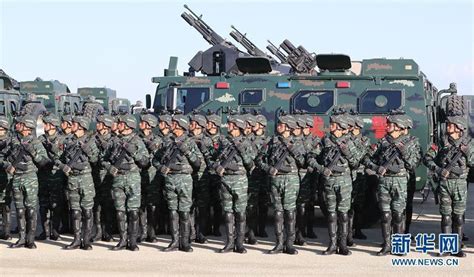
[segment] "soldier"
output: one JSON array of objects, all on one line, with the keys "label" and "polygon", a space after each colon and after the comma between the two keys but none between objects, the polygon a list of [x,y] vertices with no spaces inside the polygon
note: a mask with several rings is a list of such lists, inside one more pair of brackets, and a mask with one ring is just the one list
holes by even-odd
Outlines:
[{"label": "soldier", "polygon": [[323,138],[321,146],[322,148],[320,163],[315,160],[311,161],[310,166],[317,169],[322,174],[321,179],[323,183],[328,213],[328,221],[329,245],[326,251],[322,255],[330,255],[336,253],[343,255],[350,255],[351,251],[347,247],[348,221],[348,212],[350,208],[351,200],[352,185],[351,172],[350,168],[357,166],[357,149],[350,137],[349,133],[349,129],[351,118],[343,109],[334,111],[330,118],[330,134]]},{"label": "soldier", "polygon": [[[151,158],[150,160],[150,164],[140,171],[141,178],[142,198],[142,204],[140,209],[141,215],[140,219],[141,231],[140,241],[146,240],[148,242],[156,242],[156,232],[158,216],[159,194],[158,180],[156,176],[156,168],[151,165]],[[149,157],[153,157],[162,145],[162,139],[153,133],[153,129],[158,126],[158,120],[153,114],[140,114],[140,122],[139,127],[141,131],[140,135],[149,153]],[[147,218],[141,218],[144,214]]]},{"label": "soldier", "polygon": [[[474,166],[474,147],[472,139],[468,134],[466,119],[460,114],[451,114],[447,117],[446,124],[446,132],[447,136],[443,139],[440,146],[433,144],[424,157],[424,163],[431,171],[435,173],[438,194],[440,200],[441,228],[441,232],[445,234],[454,233],[458,234],[459,238],[459,246],[461,244],[464,222],[463,215],[466,211],[467,189],[467,179],[469,168]],[[454,256],[461,257],[466,257],[465,252],[460,248],[458,253]]]},{"label": "soldier", "polygon": [[[71,244],[64,248],[71,250],[81,248],[84,250],[92,250],[91,239],[93,220],[92,210],[94,205],[95,190],[92,176],[91,163],[97,163],[99,152],[94,139],[87,133],[90,126],[90,122],[88,118],[81,116],[75,116],[72,121],[72,131],[75,137],[71,142],[67,144],[61,159],[57,164],[67,177],[67,186],[66,193],[69,204],[69,208],[71,212],[72,226],[74,238]],[[81,233],[81,219],[84,232]]]},{"label": "soldier", "polygon": [[352,170],[352,180],[353,186],[351,200],[351,208],[348,213],[349,217],[349,224],[348,228],[349,232],[347,238],[347,246],[354,246],[353,238],[362,239],[366,239],[366,236],[362,232],[362,223],[364,204],[366,199],[365,196],[367,192],[367,186],[366,181],[367,181],[362,160],[368,153],[370,149],[370,140],[365,136],[363,136],[361,131],[364,125],[362,118],[356,112],[351,112],[351,116],[353,117],[353,123],[350,127],[350,134],[357,149],[359,166]]},{"label": "soldier", "polygon": [[64,149],[64,141],[63,136],[59,134],[60,120],[55,114],[48,114],[43,117],[45,135],[44,133],[39,139],[47,152],[50,162],[38,172],[40,214],[43,231],[36,239],[43,240],[49,239],[56,240],[60,239],[59,233],[59,229],[63,212],[65,207],[62,205],[64,202],[64,187],[65,177],[63,172],[56,166],[54,161],[59,160]]},{"label": "soldier", "polygon": [[[71,224],[69,206],[66,193],[67,189],[67,178],[65,178],[63,185],[63,201],[61,205],[62,207],[66,207],[67,210],[62,212],[61,225],[60,234],[70,233],[71,229]],[[70,114],[63,114],[61,117],[61,128],[63,139],[63,145],[65,146],[72,142],[74,138],[72,131],[72,122],[73,116]]]},{"label": "soldier", "polygon": [[168,205],[170,221],[171,235],[172,240],[168,247],[164,249],[165,252],[174,251],[178,249],[185,252],[192,252],[193,250],[190,244],[190,211],[192,204],[192,172],[201,165],[202,155],[194,141],[188,136],[187,131],[189,127],[189,121],[187,117],[181,114],[175,114],[172,119],[172,131],[175,136],[171,145],[168,146],[165,153],[161,157],[161,161],[154,159],[153,164],[165,177],[165,194]]},{"label": "soldier", "polygon": [[[117,245],[112,248],[112,250],[121,250],[126,248],[132,251],[138,251],[137,240],[139,225],[139,217],[138,210],[141,205],[141,187],[140,168],[144,168],[148,166],[150,160],[148,152],[143,142],[140,138],[134,131],[138,126],[136,118],[131,115],[122,115],[119,120],[118,129],[120,133],[120,137],[113,146],[110,154],[105,165],[109,173],[113,176],[112,193],[115,207],[120,239]],[[127,217],[126,213],[128,213],[128,243],[127,240]]]},{"label": "soldier", "polygon": [[[220,230],[220,226],[222,215],[222,206],[221,206],[219,193],[220,187],[220,177],[216,174],[212,168],[210,168],[210,206],[213,211],[212,215],[210,219],[211,224],[209,224],[210,229],[208,233],[212,234],[215,236],[221,236]],[[224,139],[220,132],[220,128],[222,123],[219,115],[214,113],[208,112],[206,117],[207,123],[206,130],[206,134],[212,141],[214,148],[213,153],[211,153],[213,158],[209,157],[210,161],[214,159],[220,142]],[[206,162],[209,164],[209,161]]]},{"label": "soldier", "polygon": [[[190,116],[190,132],[203,157],[201,164],[198,170],[193,172],[193,192],[194,198],[191,218],[194,218],[196,207],[198,210],[198,216],[197,235],[194,235],[195,241],[202,244],[207,242],[206,233],[208,225],[207,226],[207,221],[209,214],[210,190],[209,191],[210,181],[208,163],[211,162],[212,157],[213,141],[204,133],[207,123],[206,117],[197,113]],[[191,227],[193,229],[194,221]],[[191,239],[194,237],[191,234]]]},{"label": "soldier", "polygon": [[[271,203],[270,198],[270,194],[269,179],[267,173],[263,169],[258,166],[251,173],[251,179],[255,178],[258,185],[258,213],[257,220],[258,224],[250,221],[251,217],[248,219],[249,225],[254,225],[255,231],[257,236],[262,237],[268,237],[265,229],[266,225],[268,212],[268,208]],[[265,135],[267,124],[267,120],[265,116],[261,114],[256,114],[255,117],[256,123],[253,129],[254,135],[254,139],[251,141],[252,145],[258,149],[256,153],[258,154],[258,150],[266,148],[270,140],[270,138]],[[250,245],[252,241],[250,234],[248,241]],[[249,178],[249,184],[251,181]]]},{"label": "soldier", "polygon": [[370,159],[366,160],[365,164],[368,169],[375,172],[379,177],[378,196],[380,209],[382,213],[382,234],[384,241],[383,248],[376,254],[380,256],[387,255],[391,250],[391,236],[393,227],[393,233],[400,234],[404,234],[403,225],[403,215],[406,205],[408,175],[410,170],[414,170],[420,160],[420,149],[418,139],[412,136],[405,135],[404,129],[407,129],[411,123],[411,119],[402,110],[393,110],[387,118],[387,135],[378,142],[374,147],[374,153]]},{"label": "soldier", "polygon": [[[0,236],[0,239],[5,240],[11,240],[11,235],[10,231],[11,227],[11,215],[10,211],[11,199],[11,178],[4,170],[0,170],[0,209],[3,225],[3,232]],[[3,164],[5,160],[8,149],[8,146],[10,142],[10,138],[9,131],[10,125],[7,118],[4,116],[0,116],[0,168],[4,168]]]},{"label": "soldier", "polygon": [[[295,216],[296,202],[299,189],[299,185],[298,168],[304,166],[305,162],[305,151],[303,145],[295,141],[291,136],[292,131],[298,127],[294,117],[290,115],[280,115],[278,119],[277,131],[277,135],[273,136],[266,149],[262,149],[257,159],[259,166],[263,169],[270,175],[271,189],[271,196],[275,211],[275,224],[276,246],[268,253],[273,254],[284,252],[288,254],[297,254],[298,252],[293,245],[295,240]],[[283,245],[283,228],[286,232],[285,248]]]},{"label": "soldier", "polygon": [[16,139],[11,141],[7,155],[3,165],[7,173],[13,176],[12,183],[13,197],[15,202],[19,233],[19,238],[17,242],[11,245],[12,248],[26,247],[30,249],[36,249],[36,244],[34,243],[37,220],[37,216],[36,207],[38,203],[38,180],[36,174],[39,168],[43,167],[49,160],[46,151],[40,141],[33,137],[33,131],[36,127],[36,121],[34,117],[29,115],[24,115],[19,121],[17,131],[19,135]]},{"label": "soldier", "polygon": [[96,196],[94,200],[94,206],[93,210],[94,216],[94,225],[97,227],[92,241],[96,241],[100,240],[108,242],[112,241],[113,220],[114,214],[115,216],[113,201],[111,193],[112,188],[113,176],[108,173],[103,163],[109,153],[110,155],[111,147],[113,146],[114,136],[111,130],[114,120],[112,116],[105,114],[97,115],[96,122],[96,128],[97,132],[94,137],[99,153],[97,165],[92,170],[92,174],[94,181]]},{"label": "soldier", "polygon": [[[238,115],[230,115],[228,118],[228,129],[229,135],[226,140],[221,141],[219,146],[217,159],[214,167],[215,171],[221,178],[221,187],[220,191],[221,201],[224,212],[226,231],[226,242],[224,248],[218,252],[225,253],[232,251],[243,254],[247,252],[243,244],[244,243],[246,226],[246,210],[248,195],[248,185],[247,172],[252,172],[254,165],[252,149],[251,145],[243,136],[247,124],[243,117]],[[233,234],[236,229],[236,236]]]}]

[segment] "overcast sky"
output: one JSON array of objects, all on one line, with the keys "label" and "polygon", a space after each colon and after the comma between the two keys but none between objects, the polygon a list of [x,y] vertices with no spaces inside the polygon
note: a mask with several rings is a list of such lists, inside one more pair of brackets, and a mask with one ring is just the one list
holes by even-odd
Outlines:
[{"label": "overcast sky", "polygon": [[154,1],[48,1],[10,1],[0,0],[0,67],[19,81],[33,80],[37,76],[47,80],[56,79],[68,85],[74,93],[80,86],[106,86],[117,90],[118,95],[133,100],[144,100],[145,93],[153,93],[156,87],[151,81],[152,76],[161,76],[170,56],[178,56],[179,73],[188,68],[187,63],[197,51],[207,49],[209,45],[199,34],[180,17],[185,2],[208,23],[215,31],[235,44],[229,34],[231,25],[235,25],[261,48],[265,49],[267,38],[279,45],[285,38],[316,53],[346,53],[354,60],[379,57],[394,58],[413,58],[438,89],[447,88],[450,82],[457,82],[460,93],[474,94],[473,77],[473,5],[471,0],[427,1],[416,0],[354,1],[345,0],[321,1]]}]

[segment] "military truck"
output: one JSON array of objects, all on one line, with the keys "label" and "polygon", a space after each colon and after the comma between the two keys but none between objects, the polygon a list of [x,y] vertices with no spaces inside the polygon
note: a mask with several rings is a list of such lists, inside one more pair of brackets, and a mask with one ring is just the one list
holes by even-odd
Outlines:
[{"label": "military truck", "polygon": [[114,98],[110,103],[110,110],[112,114],[116,114],[131,113],[131,107],[130,100],[123,98]]},{"label": "military truck", "polygon": [[14,115],[20,110],[21,100],[21,96],[18,90],[14,89],[14,83],[11,78],[2,71],[0,73],[0,115],[5,115],[11,122]]},{"label": "military truck", "polygon": [[[249,41],[247,37],[234,28],[230,35],[242,44],[249,54],[246,54],[220,36],[203,21],[201,17],[190,10],[191,14],[184,12],[181,16],[204,37],[212,45],[208,50],[199,51],[189,63],[190,69],[181,76],[177,73],[177,57],[171,57],[168,68],[164,70],[164,77],[152,77],[152,82],[157,84],[153,105],[149,94],[146,98],[147,109],[153,108],[155,113],[165,110],[181,109],[186,114],[196,109],[203,110],[226,111],[232,109],[258,110],[269,119],[268,132],[273,133],[276,111],[281,109],[291,112],[303,110],[313,115],[314,123],[313,134],[320,137],[328,132],[329,115],[336,106],[359,112],[366,124],[364,134],[374,142],[386,135],[386,116],[390,110],[402,108],[413,118],[414,126],[412,133],[418,137],[424,151],[432,144],[438,142],[442,128],[442,111],[447,109],[447,97],[441,97],[446,90],[438,91],[413,59],[403,59],[371,58],[353,62],[347,54],[318,54],[310,53],[302,46],[296,47],[286,39],[278,48],[271,43],[267,48],[276,58],[272,58]],[[429,180],[426,167],[420,166],[416,173],[417,188],[421,190]],[[290,66],[290,71],[285,70],[285,66]],[[203,76],[196,76],[197,71]],[[469,111],[472,118],[472,107]]]},{"label": "military truck", "polygon": [[111,109],[110,104],[113,99],[117,98],[116,93],[116,91],[112,89],[104,87],[80,87],[82,88],[78,88],[77,93],[84,99],[88,97],[93,96],[96,102],[98,102],[103,108],[106,113],[109,114],[111,113]]},{"label": "military truck", "polygon": [[[64,114],[73,114],[80,111],[81,107],[81,99],[79,95],[71,93],[67,85],[55,80],[45,81],[38,77],[33,81],[20,82],[20,92],[25,99],[25,101],[22,106],[25,112],[34,114],[36,115],[45,109],[49,112],[59,115]],[[34,103],[40,103],[44,105],[44,109],[41,106]]]}]

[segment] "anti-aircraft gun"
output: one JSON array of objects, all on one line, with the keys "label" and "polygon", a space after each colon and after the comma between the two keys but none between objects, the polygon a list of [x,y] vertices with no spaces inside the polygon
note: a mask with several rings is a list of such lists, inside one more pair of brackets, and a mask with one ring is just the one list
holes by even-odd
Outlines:
[{"label": "anti-aircraft gun", "polygon": [[313,71],[317,64],[316,59],[316,53],[310,53],[302,46],[295,47],[287,38],[279,46],[288,54],[287,59],[288,64],[291,66],[294,73],[304,73],[309,74]]}]

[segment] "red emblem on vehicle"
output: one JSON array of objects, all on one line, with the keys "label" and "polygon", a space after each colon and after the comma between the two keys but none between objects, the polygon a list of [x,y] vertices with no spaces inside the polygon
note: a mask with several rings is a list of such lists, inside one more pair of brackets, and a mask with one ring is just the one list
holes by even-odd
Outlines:
[{"label": "red emblem on vehicle", "polygon": [[311,130],[312,134],[321,138],[324,137],[324,121],[321,117],[317,116],[313,116],[313,128],[311,128]]},{"label": "red emblem on vehicle", "polygon": [[372,119],[372,125],[371,130],[375,131],[374,132],[374,136],[376,139],[380,139],[384,137],[386,134],[386,128],[387,124],[386,117],[384,116],[373,116]]}]

